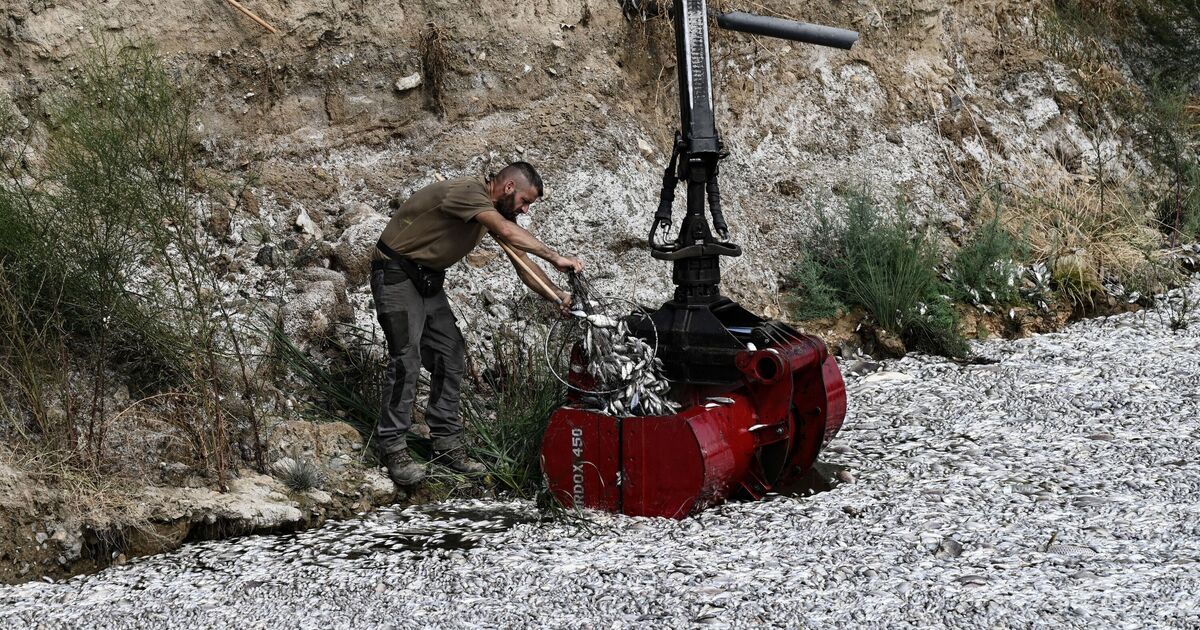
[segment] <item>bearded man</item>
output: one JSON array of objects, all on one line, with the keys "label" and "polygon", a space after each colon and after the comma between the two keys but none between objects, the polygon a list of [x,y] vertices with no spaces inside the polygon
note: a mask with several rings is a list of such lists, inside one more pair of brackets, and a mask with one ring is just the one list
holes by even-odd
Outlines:
[{"label": "bearded man", "polygon": [[420,369],[423,365],[432,375],[426,415],[436,462],[462,473],[482,473],[485,467],[467,455],[459,410],[460,386],[465,370],[465,343],[442,287],[446,270],[474,250],[487,232],[514,251],[513,265],[524,284],[567,311],[571,296],[551,282],[538,265],[528,260],[529,253],[543,259],[562,272],[582,270],[581,260],[558,254],[516,223],[517,216],[527,213],[531,204],[543,196],[543,182],[534,167],[525,162],[514,162],[487,179],[466,177],[437,182],[419,190],[399,206],[382,233],[373,256],[370,282],[377,316],[385,335],[389,357],[376,440],[392,480],[400,486],[414,486],[425,477],[425,467],[413,460],[406,445]]}]

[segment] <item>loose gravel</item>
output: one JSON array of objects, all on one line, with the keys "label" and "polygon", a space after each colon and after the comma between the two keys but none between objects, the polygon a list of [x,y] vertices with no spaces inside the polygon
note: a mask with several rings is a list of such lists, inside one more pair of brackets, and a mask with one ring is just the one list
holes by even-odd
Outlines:
[{"label": "loose gravel", "polygon": [[[681,522],[590,514],[584,519],[540,523],[529,503],[456,503],[382,512],[297,535],[204,543],[60,583],[34,583],[0,589],[0,625],[12,627],[240,627],[258,628],[477,627],[1005,627],[1200,627],[1200,317],[1190,312],[1185,330],[1172,331],[1169,307],[1080,323],[1058,334],[975,344],[977,353],[995,364],[961,365],[938,358],[913,356],[875,366],[860,362],[846,365],[851,415],[823,460],[843,468],[842,483],[826,493],[722,506]],[[1200,299],[1200,285],[1191,285],[1192,302]]]}]

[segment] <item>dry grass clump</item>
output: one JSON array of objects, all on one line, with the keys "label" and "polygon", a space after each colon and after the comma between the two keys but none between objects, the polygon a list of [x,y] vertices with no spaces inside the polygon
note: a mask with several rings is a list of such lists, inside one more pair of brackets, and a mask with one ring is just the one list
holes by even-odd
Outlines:
[{"label": "dry grass clump", "polygon": [[1041,196],[1029,193],[1006,196],[987,196],[980,200],[984,216],[999,217],[1001,223],[1010,233],[1021,234],[1032,260],[1046,262],[1057,288],[1078,305],[1093,303],[1094,296],[1113,286],[1125,287],[1126,293],[1146,295],[1162,290],[1170,277],[1169,267],[1159,252],[1163,235],[1153,227],[1152,212],[1146,204],[1117,186],[1094,184],[1083,186],[1063,186],[1046,191]]},{"label": "dry grass clump", "polygon": [[140,484],[120,474],[102,474],[96,470],[80,469],[69,451],[15,449],[0,445],[0,492],[21,506],[21,496],[30,498],[29,506],[33,507],[36,503],[57,505],[56,518],[64,522],[76,522],[97,531],[126,528],[138,530],[148,535],[153,534],[149,524],[150,508],[135,490]]}]

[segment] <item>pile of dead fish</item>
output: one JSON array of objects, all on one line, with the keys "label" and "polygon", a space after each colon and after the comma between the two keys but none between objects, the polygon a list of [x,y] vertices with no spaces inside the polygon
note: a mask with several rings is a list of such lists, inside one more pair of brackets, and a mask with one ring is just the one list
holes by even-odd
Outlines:
[{"label": "pile of dead fish", "polygon": [[624,628],[639,629],[746,628],[1006,628],[1200,628],[1200,360],[1200,279],[1188,289],[1160,298],[1153,309],[1074,323],[1061,333],[971,343],[976,355],[995,362],[965,364],[918,354],[880,361],[848,360],[843,363],[850,406],[845,426],[821,456],[842,483],[814,495],[731,502],[680,521],[564,511],[544,521],[533,502],[460,501],[432,506],[388,509],[287,536],[256,536],[188,544],[177,551],[59,582],[0,586],[0,628],[291,628],[319,630],[385,628]]},{"label": "pile of dead fish", "polygon": [[587,408],[617,417],[670,415],[676,412],[680,407],[666,396],[670,388],[670,382],[662,376],[662,361],[655,356],[655,350],[644,340],[630,333],[627,320],[600,314],[588,314],[582,310],[572,311],[582,328],[582,342],[587,365],[575,369],[583,369],[594,380],[595,386],[582,397],[582,404]]}]

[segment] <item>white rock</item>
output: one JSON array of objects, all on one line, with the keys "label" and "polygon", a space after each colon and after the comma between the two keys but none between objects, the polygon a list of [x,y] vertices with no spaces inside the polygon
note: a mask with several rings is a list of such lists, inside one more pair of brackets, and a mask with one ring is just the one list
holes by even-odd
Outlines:
[{"label": "white rock", "polygon": [[638,138],[637,141],[638,150],[645,158],[649,159],[653,158],[655,151],[653,146],[643,138]]},{"label": "white rock", "polygon": [[394,86],[397,91],[402,93],[413,89],[420,86],[423,80],[422,76],[418,71],[412,74],[401,78],[396,81]]},{"label": "white rock", "polygon": [[319,225],[312,219],[305,209],[301,209],[295,221],[295,226],[304,233],[310,236],[314,239],[319,240],[323,237],[323,232]]}]

